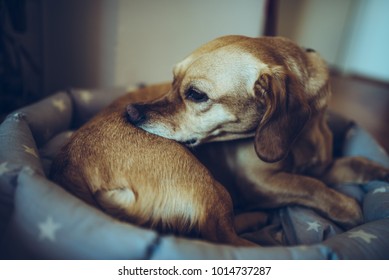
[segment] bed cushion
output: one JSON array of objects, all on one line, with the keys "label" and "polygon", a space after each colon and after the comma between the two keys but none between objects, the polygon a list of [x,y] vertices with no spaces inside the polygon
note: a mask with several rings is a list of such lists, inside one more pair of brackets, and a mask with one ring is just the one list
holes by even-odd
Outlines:
[{"label": "bed cushion", "polygon": [[[121,222],[86,204],[47,178],[52,160],[62,145],[67,141],[74,130],[117,97],[125,93],[126,89],[113,89],[111,90],[72,90],[57,93],[41,101],[11,113],[0,126],[0,257],[7,259],[385,259],[389,258],[389,186],[387,182],[373,181],[363,185],[349,184],[334,186],[337,190],[355,198],[361,203],[365,220],[365,224],[345,232],[335,224],[321,216],[312,210],[297,206],[284,207],[268,212],[271,221],[264,227],[259,226],[260,222],[255,220],[250,221],[253,225],[250,230],[241,233],[243,237],[258,243],[263,247],[255,248],[238,248],[230,246],[212,244],[204,241],[160,235],[154,231]],[[389,167],[389,159],[385,152],[368,133],[357,125],[337,115],[329,114],[328,120],[335,137],[335,154],[339,156],[346,155],[362,155]]]}]

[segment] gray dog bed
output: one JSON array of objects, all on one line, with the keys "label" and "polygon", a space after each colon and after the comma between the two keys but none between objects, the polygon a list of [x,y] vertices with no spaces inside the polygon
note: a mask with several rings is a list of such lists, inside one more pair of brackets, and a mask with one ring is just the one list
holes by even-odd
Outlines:
[{"label": "gray dog bed", "polygon": [[[123,88],[113,90],[72,90],[55,94],[39,102],[16,111],[8,116],[0,126],[0,258],[7,259],[389,259],[389,183],[376,181],[361,185],[348,184],[335,187],[340,191],[355,198],[361,203],[365,220],[364,224],[345,232],[333,223],[309,209],[297,206],[285,207],[269,212],[269,223],[264,227],[254,227],[241,235],[263,246],[256,248],[237,248],[229,246],[212,244],[204,241],[160,235],[156,232],[118,221],[78,199],[48,179],[47,175],[52,159],[74,130],[117,97],[126,92]],[[362,129],[356,125],[337,116],[333,116],[328,119],[335,136],[335,155],[363,155],[389,167],[389,158],[371,137]]]}]

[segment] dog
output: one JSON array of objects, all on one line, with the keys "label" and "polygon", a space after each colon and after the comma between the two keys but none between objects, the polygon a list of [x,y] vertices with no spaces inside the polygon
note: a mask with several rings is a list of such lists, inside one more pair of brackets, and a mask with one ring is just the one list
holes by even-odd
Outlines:
[{"label": "dog", "polygon": [[197,147],[201,144],[220,141],[204,149],[196,148],[199,158],[228,189],[236,204],[247,209],[269,209],[287,205],[300,205],[311,208],[346,229],[353,227],[363,222],[362,212],[357,201],[328,187],[336,184],[348,182],[361,183],[375,179],[388,181],[389,170],[367,159],[360,157],[333,158],[333,137],[326,121],[327,104],[331,94],[328,68],[319,54],[311,49],[304,49],[288,39],[280,37],[266,37],[254,38],[232,35],[218,38],[200,47],[173,68],[174,78],[168,93],[154,102],[130,104],[127,111],[130,122],[137,127],[154,134],[181,142],[190,147]]},{"label": "dog", "polygon": [[73,194],[90,204],[121,220],[145,227],[155,229],[163,233],[173,233],[177,235],[202,238],[211,242],[241,246],[253,246],[254,244],[237,236],[233,222],[233,207],[230,195],[224,187],[214,179],[208,170],[182,145],[174,141],[151,134],[132,125],[127,120],[127,105],[137,101],[145,102],[150,98],[155,98],[166,93],[170,85],[163,84],[144,88],[119,98],[74,133],[70,140],[59,152],[52,164],[50,178]]}]

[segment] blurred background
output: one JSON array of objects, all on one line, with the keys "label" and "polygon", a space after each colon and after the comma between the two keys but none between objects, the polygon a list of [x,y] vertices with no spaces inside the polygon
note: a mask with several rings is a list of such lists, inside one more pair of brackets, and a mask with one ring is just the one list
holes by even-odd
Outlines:
[{"label": "blurred background", "polygon": [[331,67],[333,92],[331,108],[355,120],[373,134],[380,143],[389,151],[389,133],[386,128],[389,121],[389,1],[379,0],[190,0],[0,0],[0,119],[13,110],[42,98],[56,91],[71,87],[92,88],[107,88],[119,86],[131,86],[143,83],[147,84],[170,80],[173,66],[200,45],[219,36],[230,34],[240,34],[249,36],[274,35],[289,37],[304,46],[312,48],[321,53]]}]

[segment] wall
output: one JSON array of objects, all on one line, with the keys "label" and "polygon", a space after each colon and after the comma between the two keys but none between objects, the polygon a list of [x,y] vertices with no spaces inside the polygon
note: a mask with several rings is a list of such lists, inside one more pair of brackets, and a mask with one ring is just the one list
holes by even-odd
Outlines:
[{"label": "wall", "polygon": [[[105,78],[105,73],[112,73],[112,66],[107,62],[107,58],[104,52],[106,48],[115,43],[115,39],[111,38],[110,34],[114,34],[114,29],[108,30],[104,25],[106,21],[113,21],[114,17],[106,7],[105,4],[112,1],[96,0],[58,0],[54,1],[50,0],[43,0],[43,5],[44,75],[44,88],[47,93],[70,87],[98,87],[102,86],[107,82]],[[112,53],[109,59],[113,59]]]},{"label": "wall", "polygon": [[170,79],[173,65],[182,59],[200,45],[219,36],[230,34],[240,34],[252,36],[259,36],[262,32],[261,27],[263,23],[263,1],[251,0],[238,1],[232,0],[203,0],[199,1],[185,0],[153,1],[131,1],[121,0],[119,4],[119,27],[116,56],[116,76],[114,80],[115,84],[133,83],[141,81],[146,82],[164,81]]},{"label": "wall", "polygon": [[0,120],[4,114],[28,103],[35,101],[40,98],[42,93],[43,67],[42,63],[43,59],[42,45],[41,4],[39,1],[30,1],[23,2],[15,2],[9,1],[7,6],[4,2],[0,2]]},{"label": "wall", "polygon": [[341,61],[343,70],[365,76],[375,79],[389,82],[389,6],[389,1],[383,0],[361,0],[356,10],[350,30],[349,38],[344,47],[343,60]]},{"label": "wall", "polygon": [[389,22],[388,12],[389,8],[389,1],[383,0],[329,0],[325,1],[319,0],[279,0],[279,6],[278,35],[289,37],[304,46],[318,50],[331,66],[349,74],[356,74],[388,82],[389,78],[389,51],[389,34],[388,30]]},{"label": "wall", "polygon": [[71,86],[76,87],[108,87],[122,85],[132,85],[142,82],[153,83],[171,79],[172,66],[200,45],[216,37],[227,34],[242,34],[252,36],[261,36],[264,23],[264,12],[265,0],[197,0],[166,0],[162,1],[148,0],[139,1],[133,0],[42,0],[44,4],[45,48],[45,88],[47,92]]},{"label": "wall", "polygon": [[330,65],[338,65],[339,53],[342,47],[345,31],[347,27],[350,15],[352,12],[354,0],[325,0],[279,0],[279,17],[277,35],[288,37],[306,47],[312,48],[319,52],[327,61]]}]

